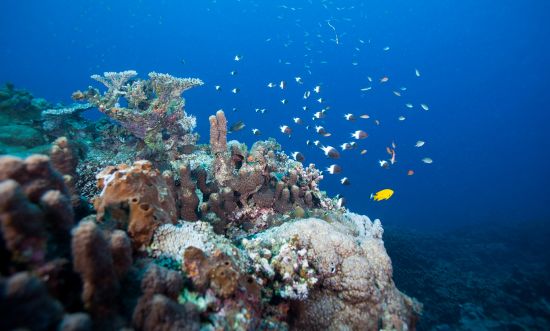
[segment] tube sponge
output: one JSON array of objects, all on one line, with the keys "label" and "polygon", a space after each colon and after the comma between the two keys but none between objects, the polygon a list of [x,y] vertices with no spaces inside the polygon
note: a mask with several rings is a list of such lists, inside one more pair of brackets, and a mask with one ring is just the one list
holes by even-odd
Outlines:
[{"label": "tube sponge", "polygon": [[213,154],[226,152],[227,148],[227,121],[224,112],[221,110],[217,110],[216,115],[212,115],[209,117],[210,125],[210,142],[211,150]]}]

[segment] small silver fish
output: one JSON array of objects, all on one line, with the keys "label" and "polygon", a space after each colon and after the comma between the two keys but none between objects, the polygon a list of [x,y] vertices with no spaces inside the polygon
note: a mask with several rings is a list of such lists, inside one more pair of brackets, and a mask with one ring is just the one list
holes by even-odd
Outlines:
[{"label": "small silver fish", "polygon": [[341,173],[342,169],[341,166],[340,166],[336,164],[333,164],[326,168],[327,173],[328,171],[330,175],[337,174]]},{"label": "small silver fish", "polygon": [[340,156],[338,150],[331,146],[321,146],[321,148],[326,156],[332,159],[338,159]]},{"label": "small silver fish", "polygon": [[344,117],[347,121],[355,121],[356,119],[356,117],[351,113],[347,113],[349,114],[345,114]]},{"label": "small silver fish", "polygon": [[305,159],[304,155],[300,152],[294,152],[291,154],[294,159],[295,160],[299,162],[301,162],[305,161]]},{"label": "small silver fish", "polygon": [[288,103],[287,99],[282,99],[281,102],[284,106],[285,105]]},{"label": "small silver fish", "polygon": [[345,177],[340,180],[340,181],[342,185],[350,185],[350,180],[346,177]]},{"label": "small silver fish", "polygon": [[317,126],[315,127],[316,133],[317,133],[321,135],[325,135],[327,132],[323,126]]},{"label": "small silver fish", "polygon": [[292,133],[292,129],[288,126],[287,125],[284,125],[280,126],[280,129],[283,134],[291,135],[290,134]]},{"label": "small silver fish", "polygon": [[351,134],[352,137],[358,140],[360,139],[364,139],[369,136],[368,135],[365,131],[361,130],[358,130],[352,133]]},{"label": "small silver fish", "polygon": [[246,126],[243,121],[238,121],[230,125],[229,132],[237,132],[241,130]]},{"label": "small silver fish", "polygon": [[415,147],[419,148],[423,146],[424,146],[425,142],[426,141],[422,141],[420,140],[416,142]]},{"label": "small silver fish", "polygon": [[251,130],[253,135],[257,135],[255,136],[261,135],[261,131],[259,129],[255,128],[254,128]]},{"label": "small silver fish", "polygon": [[238,88],[233,88],[231,91],[232,93],[236,94],[241,90]]},{"label": "small silver fish", "polygon": [[349,143],[344,143],[340,146],[343,151],[346,150],[351,150],[352,148],[351,144]]}]

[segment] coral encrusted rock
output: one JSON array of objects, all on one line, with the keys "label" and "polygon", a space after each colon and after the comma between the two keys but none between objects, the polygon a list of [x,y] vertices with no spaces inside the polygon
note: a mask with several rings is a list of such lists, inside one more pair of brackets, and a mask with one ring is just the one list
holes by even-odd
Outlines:
[{"label": "coral encrusted rock", "polygon": [[257,240],[268,243],[283,239],[295,241],[295,245],[305,250],[300,253],[307,257],[307,261],[316,272],[316,286],[310,288],[307,297],[292,304],[291,313],[294,317],[290,328],[297,330],[408,330],[413,328],[421,308],[420,304],[399,291],[392,280],[392,266],[383,244],[379,222],[371,222],[367,217],[349,213],[341,215],[335,214],[330,221],[312,218],[293,221],[259,234]]}]

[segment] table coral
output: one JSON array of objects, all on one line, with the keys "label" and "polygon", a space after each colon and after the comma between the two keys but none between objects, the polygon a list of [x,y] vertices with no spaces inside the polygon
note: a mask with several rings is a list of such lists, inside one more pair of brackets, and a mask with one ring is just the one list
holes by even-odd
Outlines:
[{"label": "table coral", "polygon": [[[179,78],[166,74],[151,72],[148,80],[134,79],[137,74],[133,69],[121,72],[107,72],[102,75],[91,75],[92,78],[102,83],[107,87],[107,91],[101,95],[98,89],[90,88],[86,91],[72,94],[78,96],[78,100],[85,100],[116,121],[134,135],[143,140],[152,152],[164,152],[190,145],[194,145],[197,139],[193,131],[196,125],[195,117],[187,114],[184,109],[185,102],[181,95],[186,90],[204,84],[200,79],[192,78]],[[128,107],[122,107],[118,101],[122,96],[127,102]]]}]

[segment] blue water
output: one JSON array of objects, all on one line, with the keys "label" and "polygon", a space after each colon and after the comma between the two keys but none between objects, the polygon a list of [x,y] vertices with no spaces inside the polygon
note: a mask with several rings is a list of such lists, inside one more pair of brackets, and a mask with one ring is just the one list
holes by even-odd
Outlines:
[{"label": "blue water", "polygon": [[[321,169],[331,164],[318,148],[305,146],[305,141],[319,139],[323,144],[337,146],[350,140],[350,133],[358,129],[366,130],[370,137],[359,142],[359,150],[345,151],[337,162],[344,168],[343,175],[327,176],[321,185],[331,194],[344,194],[350,209],[382,220],[387,225],[432,230],[475,224],[550,220],[549,195],[550,143],[547,130],[549,121],[549,25],[545,17],[550,11],[550,3],[546,1],[402,1],[150,1],[4,1],[0,7],[0,81],[8,81],[52,102],[69,103],[72,91],[96,84],[88,77],[95,73],[136,69],[142,78],[150,71],[164,72],[181,77],[198,77],[207,82],[205,86],[186,92],[187,111],[197,116],[201,142],[208,142],[207,116],[223,107],[230,121],[244,120],[246,128],[230,137],[250,143],[258,139],[249,130],[256,127],[264,133],[260,138],[275,137],[287,152],[300,151]],[[389,169],[380,168],[377,160],[388,157],[385,150],[393,140],[397,146],[397,163]],[[375,202],[367,200],[370,193],[389,187],[396,193],[389,201]],[[303,127],[320,123],[332,134],[330,138],[320,138]],[[342,118],[347,112],[369,114],[372,118],[349,123]],[[325,106],[331,106],[326,119],[312,123],[311,114]],[[319,83],[323,91],[304,102],[302,93]],[[266,88],[267,82],[287,81],[286,90]],[[277,129],[284,124],[295,130],[290,140]],[[292,117],[302,117],[306,123],[300,127],[292,122]],[[399,98],[391,92],[402,86],[408,87]],[[419,138],[428,142],[420,149],[412,147]],[[352,185],[344,187],[338,182],[345,175]],[[422,164],[422,157],[432,157],[434,164]],[[420,103],[429,104],[430,111],[420,111]],[[303,77],[304,85],[294,83],[294,76]],[[254,108],[267,108],[266,114],[258,115]],[[377,82],[384,76],[391,78],[385,85]],[[323,106],[314,101],[320,96],[326,100]],[[406,102],[414,103],[414,110],[404,108]],[[372,91],[360,92],[365,86],[374,86]],[[238,63],[233,58],[237,53],[244,57]],[[327,20],[335,27],[338,43]],[[414,177],[405,175],[410,168],[415,171]],[[215,92],[214,85],[222,85],[222,92]],[[237,95],[229,92],[234,87],[241,89]],[[414,68],[420,69],[421,77],[415,77]],[[407,117],[402,123],[396,119],[401,114]],[[374,117],[381,121],[380,127],[373,124]],[[307,112],[300,108],[307,104],[312,108]],[[360,149],[368,149],[367,155],[359,155]],[[284,97],[290,102],[286,105],[279,103]]]}]

